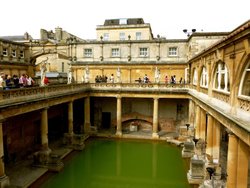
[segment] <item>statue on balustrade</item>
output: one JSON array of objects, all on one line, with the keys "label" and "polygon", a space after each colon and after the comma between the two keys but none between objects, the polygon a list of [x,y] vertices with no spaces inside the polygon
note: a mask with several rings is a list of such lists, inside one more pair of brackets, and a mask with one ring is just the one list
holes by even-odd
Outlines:
[{"label": "statue on balustrade", "polygon": [[160,70],[157,66],[155,69],[155,83],[159,83],[160,81]]},{"label": "statue on balustrade", "polygon": [[72,67],[70,62],[69,64],[68,73],[67,77],[68,75],[68,80],[67,84],[71,84],[72,82]]},{"label": "statue on balustrade", "polygon": [[41,77],[40,86],[45,86],[44,80],[46,76],[47,68],[48,60],[47,62],[48,58],[48,57],[40,63],[40,75]]},{"label": "statue on balustrade", "polygon": [[117,83],[120,83],[121,81],[121,71],[119,67],[117,69]]},{"label": "statue on balustrade", "polygon": [[85,71],[85,75],[84,80],[85,78],[85,83],[89,83],[89,70],[88,66],[86,66]]}]

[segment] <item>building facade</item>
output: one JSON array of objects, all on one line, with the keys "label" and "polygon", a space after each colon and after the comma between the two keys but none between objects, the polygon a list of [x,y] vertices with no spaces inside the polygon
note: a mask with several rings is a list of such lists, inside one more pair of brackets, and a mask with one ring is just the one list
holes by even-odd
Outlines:
[{"label": "building facade", "polygon": [[[111,130],[115,132],[112,136],[125,138],[130,136],[126,134],[135,120],[138,125],[138,131],[148,131],[151,139],[162,139],[162,133],[177,132],[182,137],[183,125],[189,123],[194,133],[193,137],[201,139],[207,143],[205,153],[217,165],[221,165],[222,170],[221,174],[227,175],[227,187],[248,187],[249,150],[250,96],[249,89],[250,25],[248,21],[229,33],[194,33],[187,39],[178,40],[153,37],[149,24],[145,24],[142,19],[116,19],[105,21],[104,25],[97,27],[97,40],[81,40],[72,36],[65,40],[50,40],[56,35],[50,35],[49,39],[33,41],[23,44],[6,41],[0,43],[3,56],[1,60],[1,71],[11,73],[17,64],[26,71],[34,70],[40,71],[39,62],[48,57],[47,70],[58,72],[67,69],[68,77],[73,79],[67,84],[18,90],[1,91],[0,123],[3,133],[0,137],[3,146],[0,155],[6,157],[6,163],[15,160],[18,152],[20,159],[39,149],[49,151],[49,143],[56,139],[60,138],[66,133],[69,138],[78,133],[97,134],[104,130]],[[12,60],[8,54],[15,49],[24,49],[24,59],[19,62],[18,58]],[[97,84],[96,76],[107,76],[107,80]],[[138,83],[139,78],[143,79],[146,74],[149,79],[149,83]],[[0,162],[0,174],[5,176],[4,163]],[[175,76],[176,83],[171,83],[171,77]],[[22,121],[27,123],[15,125],[16,121]],[[190,184],[193,181],[191,173]],[[68,67],[62,68],[63,63]],[[197,182],[193,184],[202,184],[202,182]],[[142,38],[136,38],[139,34]],[[166,76],[169,76],[166,84]],[[6,66],[3,70],[2,65]]]}]

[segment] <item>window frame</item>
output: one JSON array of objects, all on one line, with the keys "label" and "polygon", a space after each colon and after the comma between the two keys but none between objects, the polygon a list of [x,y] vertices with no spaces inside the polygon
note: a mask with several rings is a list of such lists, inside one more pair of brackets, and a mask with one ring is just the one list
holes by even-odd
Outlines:
[{"label": "window frame", "polygon": [[142,38],[142,32],[137,32],[135,33],[136,37],[135,36],[136,40],[141,40]]},{"label": "window frame", "polygon": [[[218,91],[219,92],[230,93],[230,85],[229,72],[227,66],[225,62],[221,62],[217,63],[214,76],[213,89],[214,90]],[[223,86],[222,84],[224,81],[224,88],[221,87]]]},{"label": "window frame", "polygon": [[200,80],[200,86],[206,88],[208,88],[208,83],[209,81],[208,76],[208,72],[206,67],[204,65],[202,68]]},{"label": "window frame", "polygon": [[8,56],[8,49],[7,48],[3,48],[2,53],[3,56]]},{"label": "window frame", "polygon": [[[84,48],[84,57],[89,58],[89,57],[93,57],[93,49],[91,48]],[[89,52],[86,51],[90,50],[89,51]]]},{"label": "window frame", "polygon": [[238,95],[242,97],[244,97],[250,99],[250,93],[249,95],[243,94],[243,90],[245,87],[244,88],[245,81],[247,74],[250,74],[250,61],[249,61],[246,66],[242,75],[240,83],[239,91]]},{"label": "window frame", "polygon": [[120,49],[118,48],[112,48],[111,51],[111,57],[120,57]]},{"label": "window frame", "polygon": [[126,37],[125,32],[120,32],[119,35],[119,39],[122,41],[126,40]]},{"label": "window frame", "polygon": [[22,50],[20,50],[19,54],[20,58],[24,58],[24,51]]},{"label": "window frame", "polygon": [[149,55],[149,48],[147,47],[140,47],[139,50],[139,57],[148,57]]},{"label": "window frame", "polygon": [[[168,56],[173,57],[179,56],[178,55],[178,47],[174,46],[172,46],[168,48]],[[173,50],[174,49],[176,50]]]},{"label": "window frame", "polygon": [[197,86],[198,82],[198,73],[196,68],[194,68],[193,77],[192,81],[193,85]]},{"label": "window frame", "polygon": [[16,51],[14,48],[11,52],[12,57],[16,57],[17,52]]},{"label": "window frame", "polygon": [[104,33],[103,36],[103,40],[105,41],[109,41],[109,33]]}]

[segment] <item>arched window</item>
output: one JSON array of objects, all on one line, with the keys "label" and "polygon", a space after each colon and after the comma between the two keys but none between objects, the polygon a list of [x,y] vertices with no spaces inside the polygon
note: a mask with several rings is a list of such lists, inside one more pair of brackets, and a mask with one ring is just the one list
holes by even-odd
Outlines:
[{"label": "arched window", "polygon": [[241,83],[240,89],[241,87],[241,93],[240,93],[241,95],[250,96],[250,60],[248,64],[245,69],[243,74],[242,76]]},{"label": "arched window", "polygon": [[198,70],[194,69],[193,82],[194,85],[197,85],[198,76],[197,71]]},{"label": "arched window", "polygon": [[229,79],[228,70],[225,63],[223,62],[219,62],[221,63],[218,63],[215,76],[214,88],[218,90],[225,91],[225,92],[229,92],[230,90],[230,84]]},{"label": "arched window", "polygon": [[205,87],[207,88],[208,86],[208,75],[207,70],[205,66],[203,66],[201,76],[200,82],[200,86]]}]

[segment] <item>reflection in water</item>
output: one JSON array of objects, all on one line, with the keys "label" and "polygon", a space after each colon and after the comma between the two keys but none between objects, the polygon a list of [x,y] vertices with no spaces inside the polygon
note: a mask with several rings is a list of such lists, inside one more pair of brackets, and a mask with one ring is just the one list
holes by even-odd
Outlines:
[{"label": "reflection in water", "polygon": [[185,164],[181,157],[181,153],[180,148],[173,147],[161,142],[134,141],[114,140],[96,140],[88,141],[84,150],[79,155],[75,156],[69,164],[66,164],[64,170],[44,183],[43,188],[54,188],[58,187],[63,188],[134,188],[187,188],[189,187],[186,176]]}]

